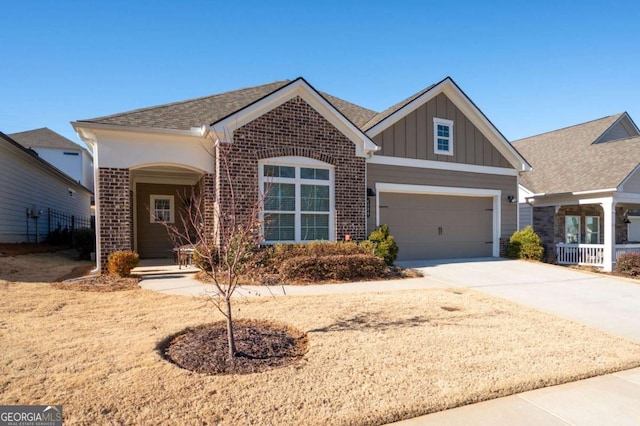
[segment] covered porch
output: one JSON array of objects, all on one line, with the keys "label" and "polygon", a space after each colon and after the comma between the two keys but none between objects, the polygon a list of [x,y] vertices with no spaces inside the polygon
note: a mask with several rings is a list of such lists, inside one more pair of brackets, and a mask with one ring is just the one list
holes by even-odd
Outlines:
[{"label": "covered porch", "polygon": [[619,257],[627,253],[640,253],[640,196],[636,194],[626,194],[613,191],[606,193],[571,194],[566,196],[556,195],[552,197],[536,196],[530,198],[529,202],[533,208],[533,226],[543,241],[547,255],[547,260],[563,265],[580,265],[600,267],[605,271],[612,271]]}]

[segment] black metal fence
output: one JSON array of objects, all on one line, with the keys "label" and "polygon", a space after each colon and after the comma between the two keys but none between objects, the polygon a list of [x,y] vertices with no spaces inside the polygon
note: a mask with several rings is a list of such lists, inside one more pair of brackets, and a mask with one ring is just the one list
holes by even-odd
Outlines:
[{"label": "black metal fence", "polygon": [[47,208],[47,215],[48,232],[47,241],[53,244],[65,244],[71,241],[74,231],[83,228],[89,228],[95,231],[95,221],[94,217],[87,217],[74,215],[53,209]]}]

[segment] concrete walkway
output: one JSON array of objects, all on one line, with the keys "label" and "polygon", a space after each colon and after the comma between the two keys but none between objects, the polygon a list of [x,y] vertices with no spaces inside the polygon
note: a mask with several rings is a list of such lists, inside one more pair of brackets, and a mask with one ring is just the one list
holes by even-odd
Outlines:
[{"label": "concrete walkway", "polygon": [[[640,342],[640,284],[635,281],[620,279],[537,263],[489,258],[444,261],[416,262],[403,262],[402,266],[415,268],[423,272],[425,278],[312,286],[244,287],[237,296],[245,297],[334,294],[450,287],[466,287],[510,300],[614,334]],[[640,368],[557,386],[545,388],[449,410],[396,423],[403,425],[640,425]],[[133,271],[143,275],[141,287],[169,294],[200,296],[212,291],[214,286],[205,285],[193,279],[193,269],[180,269],[176,266],[162,267],[144,265]]]}]

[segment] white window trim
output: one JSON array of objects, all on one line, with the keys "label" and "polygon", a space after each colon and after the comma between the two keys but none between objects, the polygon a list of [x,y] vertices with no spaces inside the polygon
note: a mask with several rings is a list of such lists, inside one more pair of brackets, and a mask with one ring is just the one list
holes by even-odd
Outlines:
[{"label": "white window trim", "polygon": [[[433,139],[434,147],[434,153],[440,155],[446,155],[453,156],[454,130],[453,126],[454,122],[451,120],[434,117],[433,119],[434,131],[434,141]],[[438,149],[438,125],[449,126],[449,137],[447,138],[448,142],[448,150],[442,150]]]},{"label": "white window trim", "polygon": [[[295,230],[295,240],[277,241],[268,241],[263,239],[263,243],[268,245],[275,244],[279,242],[310,242],[310,240],[301,240],[301,219],[302,215],[300,189],[302,184],[324,185],[326,181],[311,179],[304,179],[300,178],[300,168],[305,167],[329,169],[329,180],[326,184],[329,188],[330,195],[329,220],[329,241],[336,241],[335,226],[335,167],[330,164],[317,160],[304,157],[289,156],[258,160],[259,188],[260,199],[264,199],[264,187],[265,183],[291,183],[296,185],[295,212],[293,212],[295,216],[294,222]],[[270,177],[264,176],[264,165],[282,166],[295,167],[295,178],[290,178]],[[261,221],[264,217],[264,207],[261,216]],[[262,235],[264,235],[264,223],[262,226]]]},{"label": "white window trim", "polygon": [[[599,244],[600,242],[600,223],[601,221],[599,216],[586,216],[585,219],[585,241],[589,241],[588,235],[592,234],[596,234],[597,236],[597,242],[594,244]],[[588,227],[587,229],[587,224],[590,218],[594,218],[597,219],[598,227],[597,231],[595,232],[589,232]]]},{"label": "white window trim", "polygon": [[155,200],[169,200],[170,210],[170,220],[166,221],[165,223],[175,223],[175,204],[173,195],[168,195],[156,194],[154,195],[150,195],[150,202],[149,206],[150,214],[150,222],[153,223],[163,223],[163,222],[157,219],[155,212]]},{"label": "white window trim", "polygon": [[73,199],[75,199],[77,198],[77,194],[75,190],[71,188],[68,188],[68,192],[69,196]]},{"label": "white window trim", "polygon": [[578,220],[577,224],[578,228],[577,237],[577,244],[581,244],[581,225],[582,227],[581,221],[581,217],[578,215],[566,215],[565,218],[565,243],[568,243],[568,222],[567,218],[572,217],[576,217]]}]

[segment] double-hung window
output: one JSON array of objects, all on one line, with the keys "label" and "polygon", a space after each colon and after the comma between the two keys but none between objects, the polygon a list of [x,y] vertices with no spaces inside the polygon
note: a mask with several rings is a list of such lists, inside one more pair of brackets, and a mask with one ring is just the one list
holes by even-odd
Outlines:
[{"label": "double-hung window", "polygon": [[434,132],[434,153],[442,155],[453,155],[453,122],[454,121],[435,117],[433,118]]},{"label": "double-hung window", "polygon": [[600,218],[597,216],[587,216],[585,219],[585,235],[587,244],[600,244]]},{"label": "double-hung window", "polygon": [[333,170],[330,165],[314,160],[296,157],[284,157],[260,162],[260,168],[261,190],[264,197],[263,234],[266,243],[281,242],[324,240],[334,240],[333,223],[333,179]]},{"label": "double-hung window", "polygon": [[565,218],[565,242],[569,244],[580,244],[580,216],[575,216],[567,215]]},{"label": "double-hung window", "polygon": [[170,195],[150,195],[150,219],[151,223],[174,223],[174,196]]}]

